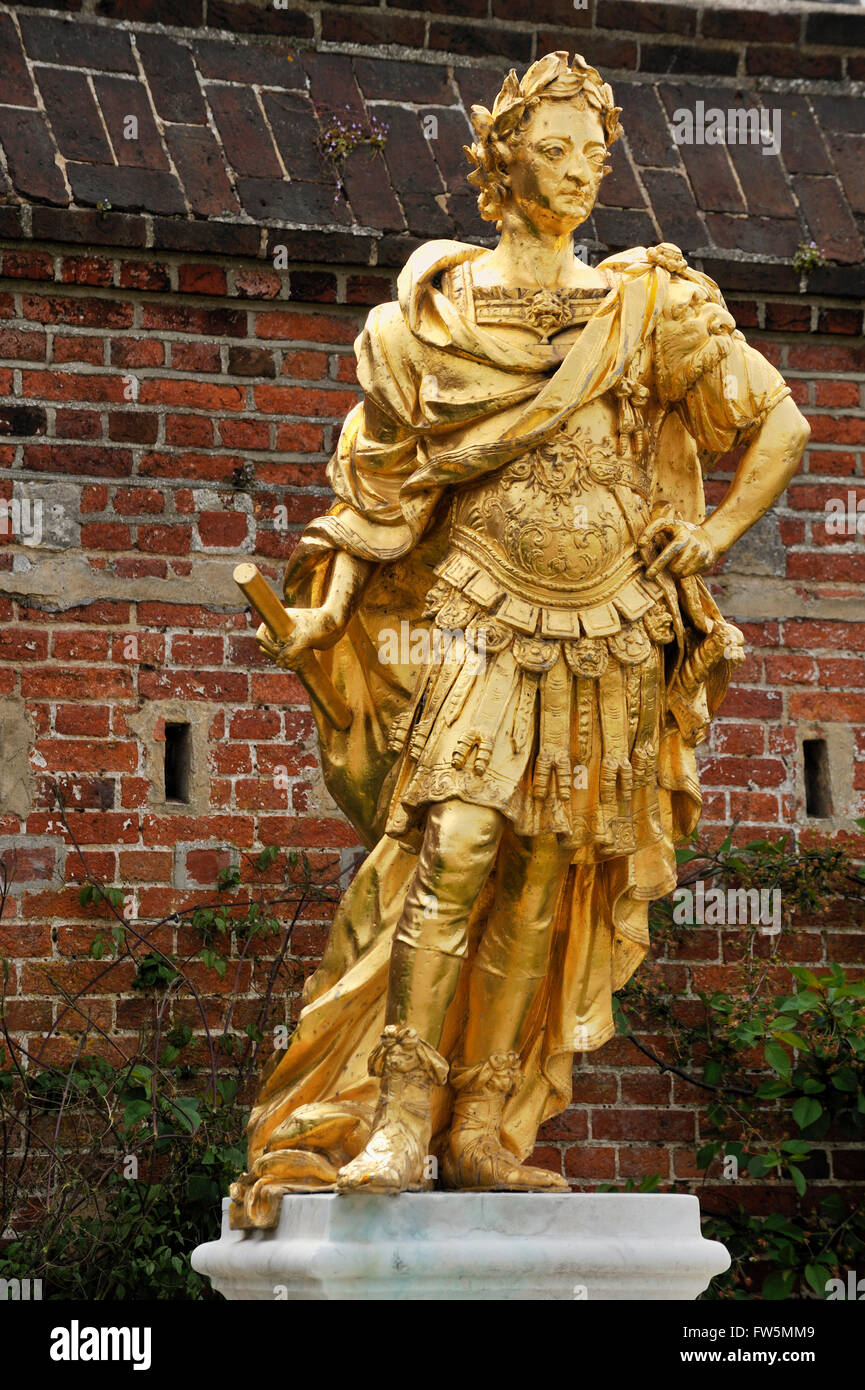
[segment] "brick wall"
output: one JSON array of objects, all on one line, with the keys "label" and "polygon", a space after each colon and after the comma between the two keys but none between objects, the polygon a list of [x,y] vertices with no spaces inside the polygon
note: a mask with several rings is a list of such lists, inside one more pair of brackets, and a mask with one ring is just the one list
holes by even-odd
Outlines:
[{"label": "brick wall", "polygon": [[[40,546],[0,535],[0,851],[16,873],[0,932],[0,953],[11,957],[9,1026],[48,1060],[69,1060],[78,1045],[61,990],[82,990],[83,1007],[119,1046],[134,1046],[143,1010],[127,963],[109,973],[89,958],[93,912],[77,903],[82,864],[52,802],[51,783],[61,783],[71,825],[93,873],[129,893],[139,926],[211,895],[226,847],[306,846],[315,868],[355,862],[355,838],[322,787],[310,714],[299,683],[261,659],[230,574],[239,557],[253,556],[275,584],[302,525],[329,505],[324,470],[342,420],[356,398],[351,344],[369,305],[392,296],[395,271],[422,236],[482,237],[457,154],[469,101],[491,97],[505,68],[554,47],[575,47],[610,73],[627,126],[588,237],[595,257],[636,241],[674,240],[719,282],[745,334],[782,369],[814,430],[805,465],[779,506],[735,551],[713,581],[722,609],[745,630],[750,654],[700,756],[707,838],[718,840],[735,821],[739,838],[848,831],[865,794],[865,632],[860,601],[865,559],[862,535],[831,535],[824,523],[828,501],[865,498],[861,156],[865,125],[850,79],[865,80],[865,18],[840,7],[773,13],[603,0],[577,11],[567,0],[539,0],[529,19],[517,0],[468,0],[457,15],[410,6],[215,4],[73,0],[73,21],[0,6],[5,83],[0,106],[0,498],[42,508]],[[542,1154],[581,1186],[648,1173],[693,1177],[700,1096],[619,1040],[578,1065],[574,1107],[541,1133]],[[712,77],[729,99],[746,88],[783,107],[787,142],[779,168],[745,150],[674,151],[665,125],[683,89],[663,85],[672,73],[699,97]],[[384,112],[392,127],[383,165],[357,150],[345,168],[345,204],[311,155],[319,112],[344,103]],[[694,1021],[698,991],[732,983],[741,935],[707,928],[652,967]],[[784,932],[781,960],[859,964],[863,930],[840,913]],[[321,904],[296,926],[277,1018],[296,1016],[300,986],[324,949],[330,908]],[[151,103],[152,129],[133,162],[124,165],[102,140],[120,78],[130,101]],[[161,777],[166,722],[189,722],[195,751],[188,807],[166,803]],[[807,816],[802,739],[826,739],[832,782],[832,816]],[[809,235],[825,239],[829,264],[803,279],[789,264],[796,244]],[[236,1026],[253,1021],[266,962],[244,963]],[[836,1143],[821,1182],[855,1177],[854,1151]],[[432,108],[442,125],[437,143],[421,140],[418,123]],[[185,944],[170,922],[152,940],[171,953]],[[765,1202],[763,1188],[738,1185],[735,1198]],[[273,245],[287,246],[288,269],[272,268]],[[641,1040],[662,1054],[667,1044],[646,1028]],[[722,474],[709,481],[710,503],[724,490]]]},{"label": "brick wall", "polygon": [[[43,503],[43,546],[15,548],[14,586],[33,595],[0,599],[0,695],[7,713],[20,698],[32,728],[32,808],[0,819],[16,880],[0,931],[0,949],[13,956],[10,1024],[49,1060],[69,1059],[76,1045],[66,1020],[46,1049],[40,1037],[63,1006],[56,986],[75,991],[96,980],[81,1001],[118,1044],[135,1045],[142,1010],[126,964],[105,977],[89,956],[93,911],[77,904],[82,865],[59,822],[51,788],[62,785],[74,832],[94,873],[131,894],[138,927],[184,905],[208,899],[225,847],[306,846],[316,867],[352,859],[353,835],[321,789],[310,713],[297,681],[262,661],[229,577],[238,555],[253,555],[275,583],[302,525],[328,505],[324,469],[342,419],[356,398],[351,343],[370,303],[391,294],[390,278],[364,269],[299,266],[279,275],[251,261],[15,248],[2,251],[0,375],[17,437],[0,445],[6,498],[14,488]],[[750,655],[701,755],[707,837],[719,839],[734,820],[743,839],[805,825],[799,740],[802,728],[855,730],[848,799],[863,791],[861,755],[865,744],[865,625],[831,617],[837,589],[863,579],[862,538],[826,537],[824,503],[860,486],[865,425],[860,309],[771,297],[729,302],[748,335],[784,372],[814,429],[807,461],[761,542],[717,578],[722,605],[746,632]],[[574,1108],[542,1131],[543,1154],[580,1184],[646,1174],[693,1177],[698,1114],[694,1089],[617,1041],[579,1070]],[[658,959],[654,977],[685,1000],[732,983],[741,946],[738,933],[704,929],[681,955]],[[160,712],[201,722],[207,768],[192,808],[165,805],[159,784]],[[862,933],[837,922],[805,922],[783,939],[782,957],[812,964],[861,959]],[[296,1016],[299,988],[324,948],[329,909],[322,906],[297,927],[284,1016]],[[252,1020],[262,980],[247,966],[237,1026]],[[43,565],[68,574],[66,598],[45,602]],[[811,601],[795,612],[799,580],[830,596]],[[829,1178],[850,1176],[851,1153],[842,1145]],[[151,942],[174,953],[179,930],[169,924]],[[791,615],[761,617],[767,599]],[[150,751],[138,718],[152,715]],[[274,768],[285,767],[288,787],[274,785]],[[7,545],[0,559],[8,573],[14,551]],[[724,488],[719,477],[709,484],[710,501]]]}]

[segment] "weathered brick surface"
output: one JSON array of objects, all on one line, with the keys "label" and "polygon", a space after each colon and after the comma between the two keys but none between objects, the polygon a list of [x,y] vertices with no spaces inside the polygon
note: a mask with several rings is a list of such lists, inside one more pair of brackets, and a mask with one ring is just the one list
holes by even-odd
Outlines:
[{"label": "weathered brick surface", "polygon": [[[341,420],[355,398],[351,344],[370,302],[392,292],[393,279],[350,267],[319,271],[293,264],[257,299],[254,263],[162,256],[146,260],[49,251],[26,269],[42,280],[10,280],[0,359],[18,385],[6,416],[14,446],[5,477],[39,480],[47,498],[54,480],[74,484],[82,545],[100,574],[126,583],[127,602],[95,602],[65,611],[16,602],[0,650],[3,690],[24,695],[36,730],[36,799],[28,822],[16,825],[9,844],[30,859],[10,923],[24,967],[15,1004],[38,1032],[38,1003],[52,992],[37,963],[48,963],[55,979],[80,984],[95,965],[86,961],[87,919],[59,889],[43,890],[42,874],[59,885],[74,856],[51,811],[50,782],[61,778],[74,813],[75,832],[112,880],[140,889],[139,910],[157,915],[189,896],[227,844],[289,842],[339,854],[354,843],[350,830],[322,810],[310,716],[295,677],[274,672],[257,654],[245,614],[188,602],[134,598],[137,583],[183,577],[190,559],[212,556],[228,569],[240,554],[254,554],[273,581],[301,526],[327,504],[324,467]],[[796,618],[744,622],[750,657],[701,754],[705,833],[720,838],[735,818],[743,839],[771,833],[803,816],[795,729],[800,721],[851,723],[865,747],[863,624]],[[777,511],[786,546],[781,576],[820,595],[846,593],[861,558],[861,539],[826,536],[826,504],[835,496],[864,498],[865,368],[858,311],[772,297],[732,304],[750,335],[784,371],[815,430],[806,465]],[[574,1108],[541,1131],[539,1159],[560,1166],[577,1187],[660,1171],[667,1179],[691,1177],[699,1133],[695,1096],[682,1092],[671,1110],[668,1079],[628,1045],[619,1063],[605,1053],[582,1061]],[[141,742],[130,735],[129,716],[155,698],[220,709],[209,743],[209,805],[197,816],[158,815],[150,810]],[[704,929],[685,950],[657,965],[669,989],[687,1000],[692,990],[725,986],[717,972],[725,944],[719,931]],[[791,959],[818,964],[832,957],[857,962],[862,938],[814,925]],[[101,996],[122,1032],[131,1018],[119,980]],[[325,939],[311,928],[295,942],[300,966],[311,966]],[[196,847],[180,881],[171,847],[183,839]],[[53,943],[40,924],[82,919]],[[29,413],[50,447],[18,431]],[[27,842],[47,834],[52,848],[35,860]],[[825,332],[831,314],[853,315],[833,338]],[[237,469],[252,463],[252,487],[236,489]],[[288,789],[274,787],[274,769],[286,768]],[[294,299],[304,288],[320,295],[318,303]],[[138,642],[134,661],[123,656],[129,636]],[[284,507],[288,530],[275,525],[276,506]],[[710,502],[720,494],[721,478],[709,482]],[[65,281],[58,296],[47,274]]]},{"label": "weathered brick surface", "polygon": [[[12,953],[10,1023],[27,1043],[39,1039],[54,1018],[58,985],[84,990],[120,1047],[133,1048],[141,1012],[128,969],[104,980],[88,953],[93,921],[68,886],[83,874],[51,800],[51,782],[62,784],[76,834],[97,874],[136,893],[136,911],[153,918],[201,898],[229,847],[308,846],[315,866],[354,860],[355,836],[322,793],[311,716],[298,680],[263,661],[227,578],[238,557],[253,556],[274,584],[303,524],[329,504],[325,470],[342,419],[357,397],[352,343],[369,306],[393,296],[396,272],[417,240],[435,234],[485,238],[458,154],[472,100],[490,100],[509,58],[568,44],[611,71],[627,131],[587,237],[596,254],[637,241],[673,240],[720,282],[742,329],[782,370],[814,430],[805,465],[774,512],[778,539],[735,552],[711,582],[726,613],[744,629],[749,655],[700,755],[706,837],[777,835],[781,826],[807,833],[799,737],[840,726],[849,740],[851,808],[865,802],[865,624],[856,605],[865,577],[863,536],[826,529],[828,503],[865,500],[861,100],[813,78],[865,78],[865,62],[822,16],[601,0],[577,11],[565,1],[469,0],[456,16],[420,6],[305,5],[302,12],[209,2],[207,32],[162,32],[146,26],[202,25],[200,0],[99,0],[99,18],[0,9],[0,132],[12,199],[0,207],[0,499],[21,490],[61,509],[43,546],[25,548],[0,535],[0,695],[23,698],[32,727],[33,805],[24,820],[0,807],[0,854],[16,861],[16,884],[0,930],[0,951]],[[705,1131],[698,1093],[621,1039],[577,1062],[573,1108],[541,1130],[538,1157],[582,1188],[653,1174],[691,1180]],[[138,717],[159,700],[206,720],[204,802],[187,811],[155,804]],[[697,100],[782,108],[781,159],[740,148],[674,146],[667,126],[674,110]],[[742,949],[734,933],[704,927],[653,965],[684,1020],[698,1017],[697,989],[729,987]],[[384,156],[357,149],[346,164],[342,196],[316,145],[322,125],[341,107],[390,123]],[[862,965],[862,926],[824,918],[785,935],[780,961]],[[283,977],[289,1017],[326,941],[327,914],[312,912],[298,926]],[[20,575],[46,558],[69,577],[70,590],[26,593]],[[789,262],[799,241],[815,237],[834,260],[802,281]],[[819,1182],[853,1181],[860,1157],[839,1141]],[[317,52],[311,41],[329,34],[368,51]],[[670,1061],[669,1040],[641,1027],[640,1042]],[[759,73],[801,78],[793,91],[760,86]],[[706,484],[711,506],[731,473],[729,461]],[[177,927],[160,927],[161,948],[182,948]],[[138,142],[123,139],[124,117],[139,117]],[[659,86],[628,79],[658,64]],[[758,1183],[734,1198],[766,1206]],[[45,1056],[71,1058],[63,1038]],[[398,45],[426,47],[430,63]]]}]

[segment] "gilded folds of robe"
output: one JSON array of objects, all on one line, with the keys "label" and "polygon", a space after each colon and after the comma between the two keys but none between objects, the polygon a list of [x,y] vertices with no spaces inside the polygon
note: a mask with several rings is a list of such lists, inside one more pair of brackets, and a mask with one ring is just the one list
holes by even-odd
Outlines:
[{"label": "gilded folds of robe", "polygon": [[[249,1123],[249,1172],[233,1187],[233,1225],[274,1225],[282,1193],[327,1187],[367,1140],[378,1088],[366,1065],[383,1025],[391,944],[419,847],[425,805],[448,795],[499,807],[520,836],[554,832],[573,846],[573,868],[559,899],[550,966],[521,1055],[522,1086],[506,1105],[502,1139],[520,1159],[531,1151],[539,1124],[570,1104],[572,1053],[599,1047],[614,1033],[611,994],[625,983],[648,951],[648,904],[675,886],[675,843],[695,828],[701,803],[693,747],[702,740],[740,654],[737,630],[725,624],[702,580],[645,579],[651,554],[638,543],[649,518],[665,512],[696,523],[704,516],[701,467],[750,437],[788,390],[774,368],[744,342],[712,281],[689,268],[676,247],[640,248],[602,263],[610,284],[567,354],[548,341],[520,347],[473,309],[469,267],[481,248],[437,241],[415,252],[399,279],[399,301],[373,309],[355,346],[364,399],[347,418],[328,474],[337,502],[304,531],[285,576],[287,604],[320,603],[336,550],[374,562],[372,578],[342,639],[318,658],[355,713],[348,731],[336,731],[316,713],[325,783],[371,851],[342,899],[320,969],[306,983],[300,1020],[287,1049],[270,1059]],[[458,1058],[471,950],[440,1041],[445,1056]],[[447,1125],[452,1097],[446,1085],[434,1092],[434,1150]],[[492,897],[492,875],[472,913],[470,941],[480,939]],[[467,741],[474,757],[483,747],[489,777],[457,765]],[[470,640],[457,654],[438,640],[456,629]]]}]

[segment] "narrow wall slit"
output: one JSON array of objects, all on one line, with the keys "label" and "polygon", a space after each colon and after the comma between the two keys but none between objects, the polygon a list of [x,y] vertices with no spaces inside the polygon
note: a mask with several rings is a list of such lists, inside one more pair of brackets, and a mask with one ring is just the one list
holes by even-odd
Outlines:
[{"label": "narrow wall slit", "polygon": [[826,740],[821,738],[803,739],[804,778],[806,799],[806,815],[812,818],[830,818],[833,814],[833,807],[829,758]]},{"label": "narrow wall slit", "polygon": [[192,755],[192,745],[191,728],[188,723],[166,722],[165,727],[164,760],[164,790],[165,800],[186,803],[190,802],[190,778]]}]

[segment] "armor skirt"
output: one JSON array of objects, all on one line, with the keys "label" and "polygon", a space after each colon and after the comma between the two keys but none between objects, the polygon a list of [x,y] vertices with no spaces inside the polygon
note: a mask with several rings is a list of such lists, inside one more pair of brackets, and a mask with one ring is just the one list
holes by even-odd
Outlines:
[{"label": "armor skirt", "polygon": [[663,600],[654,601],[645,613],[610,635],[558,639],[517,631],[441,578],[428,595],[425,616],[432,618],[428,650],[412,703],[391,732],[391,748],[400,751],[386,831],[409,849],[419,848],[425,806],[452,797],[499,810],[512,822],[515,833],[530,837],[552,833],[574,849],[573,862],[591,863],[633,853],[663,838],[657,779],[659,739],[665,716],[664,646],[674,638],[673,620]]}]

